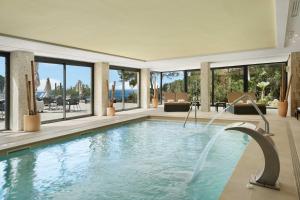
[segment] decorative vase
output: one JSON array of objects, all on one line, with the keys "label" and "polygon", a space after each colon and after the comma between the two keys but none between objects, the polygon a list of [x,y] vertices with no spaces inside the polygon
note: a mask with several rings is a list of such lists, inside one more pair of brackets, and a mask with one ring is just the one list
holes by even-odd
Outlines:
[{"label": "decorative vase", "polygon": [[158,106],[158,99],[156,98],[152,98],[152,102],[153,108],[157,108]]},{"label": "decorative vase", "polygon": [[288,106],[288,102],[285,100],[286,101],[281,102],[283,101],[279,101],[278,104],[278,114],[283,117],[286,117],[287,115]]},{"label": "decorative vase", "polygon": [[115,108],[113,107],[107,107],[107,116],[115,116]]},{"label": "decorative vase", "polygon": [[33,132],[40,131],[40,123],[41,125],[40,115],[38,114],[34,115],[24,115],[23,120],[24,118],[24,131],[29,132]]}]

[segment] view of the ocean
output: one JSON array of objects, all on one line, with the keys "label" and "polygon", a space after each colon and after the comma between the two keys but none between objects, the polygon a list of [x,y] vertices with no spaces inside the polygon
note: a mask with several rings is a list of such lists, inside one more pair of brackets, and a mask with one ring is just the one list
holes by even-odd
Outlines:
[{"label": "view of the ocean", "polygon": [[[116,90],[115,93],[115,98],[117,101],[121,101],[122,99],[122,90]],[[128,89],[130,90],[125,90],[125,100],[127,100],[128,96],[133,93],[136,93],[136,95],[138,91],[136,90]]]}]

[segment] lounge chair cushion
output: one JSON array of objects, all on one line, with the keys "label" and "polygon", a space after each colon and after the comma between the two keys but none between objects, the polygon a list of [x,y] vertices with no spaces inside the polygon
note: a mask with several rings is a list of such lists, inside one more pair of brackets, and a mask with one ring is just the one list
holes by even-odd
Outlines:
[{"label": "lounge chair cushion", "polygon": [[164,111],[167,112],[185,112],[189,111],[190,107],[190,103],[188,102],[173,102],[171,103],[164,103]]},{"label": "lounge chair cushion", "polygon": [[178,99],[179,104],[180,103],[185,102],[187,101],[184,99]]},{"label": "lounge chair cushion", "polygon": [[[252,104],[235,104],[235,105],[229,108],[228,111],[234,114],[243,115],[243,114],[248,115],[258,115],[258,113],[255,108],[254,108]],[[263,114],[266,114],[266,106],[263,104],[256,104],[260,110]]]},{"label": "lounge chair cushion", "polygon": [[168,99],[167,102],[170,103],[175,102],[175,99]]}]

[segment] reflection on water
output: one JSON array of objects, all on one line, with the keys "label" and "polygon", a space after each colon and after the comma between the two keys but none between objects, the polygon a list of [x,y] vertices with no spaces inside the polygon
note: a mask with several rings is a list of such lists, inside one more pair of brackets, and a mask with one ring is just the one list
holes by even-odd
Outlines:
[{"label": "reflection on water", "polygon": [[[248,137],[241,133],[235,134],[221,134],[208,154],[204,168],[192,184],[187,184],[193,172],[197,159],[212,136],[222,128],[221,126],[212,126],[204,133],[198,134],[204,125],[191,124],[184,129],[182,123],[146,121],[144,122],[134,123],[95,133],[73,140],[15,153],[1,159],[0,164],[0,199],[126,199],[217,199],[222,191],[248,141]],[[186,135],[195,135],[187,138]]]}]

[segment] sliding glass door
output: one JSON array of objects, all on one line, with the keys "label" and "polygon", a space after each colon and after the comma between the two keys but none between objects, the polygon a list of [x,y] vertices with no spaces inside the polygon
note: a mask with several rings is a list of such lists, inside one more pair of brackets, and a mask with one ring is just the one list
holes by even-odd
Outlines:
[{"label": "sliding glass door", "polygon": [[9,59],[8,54],[1,54],[0,52],[0,130],[4,130],[9,128],[9,108],[8,104],[9,90],[8,85],[7,85],[9,82],[8,66],[7,64]]},{"label": "sliding glass door", "polygon": [[277,107],[277,103],[276,103],[279,99],[282,73],[281,69],[282,65],[286,66],[285,65],[281,63],[277,63],[273,64],[269,64],[253,65],[248,67],[248,72],[249,92],[254,92],[259,103],[267,104],[265,105],[272,107]]},{"label": "sliding glass door", "polygon": [[91,115],[92,113],[92,106],[91,102],[92,96],[92,69],[89,67],[81,66],[67,65],[66,68],[66,96],[65,100],[66,104],[66,117],[74,117],[87,115]]},{"label": "sliding glass door", "polygon": [[48,122],[93,115],[93,83],[93,64],[67,60],[56,59],[41,57],[36,57],[36,62],[38,70],[38,76],[39,78],[36,96],[37,98],[37,108],[40,113],[42,122]]},{"label": "sliding glass door", "polygon": [[238,67],[234,68],[229,68],[213,69],[213,86],[214,90],[213,96],[214,94],[213,102],[227,102],[227,98],[229,93],[232,92],[243,92],[244,90],[244,72],[243,67]]},{"label": "sliding glass door", "polygon": [[126,110],[135,108],[139,107],[139,77],[139,73],[135,71],[133,71],[123,70],[124,89],[124,109]]},{"label": "sliding glass door", "polygon": [[132,109],[140,107],[139,97],[140,92],[139,94],[140,88],[139,83],[140,77],[139,79],[140,74],[139,70],[135,69],[120,67],[115,66],[111,66],[109,72],[109,92],[111,97],[112,90],[112,86],[115,82],[115,102],[114,106],[117,111],[126,110]]},{"label": "sliding glass door", "polygon": [[172,72],[163,72],[162,75],[162,91],[165,92],[184,92],[184,71],[174,71]]},{"label": "sliding glass door", "polygon": [[200,100],[201,84],[201,71],[199,70],[194,70],[192,71],[187,71],[187,90],[190,100],[192,100],[193,96],[196,100]]},{"label": "sliding glass door", "polygon": [[64,75],[63,77],[64,66],[63,64],[41,63],[37,63],[37,69],[39,80],[38,82],[36,95],[37,97],[37,109],[40,113],[41,121],[49,121],[63,119],[64,117],[63,95],[64,93]]},{"label": "sliding glass door", "polygon": [[123,109],[125,101],[124,103],[124,99],[123,88],[122,74],[122,70],[112,69],[110,69],[109,72],[109,89],[110,97],[112,94],[112,87],[115,83],[115,103],[114,105],[116,110],[119,111]]}]

